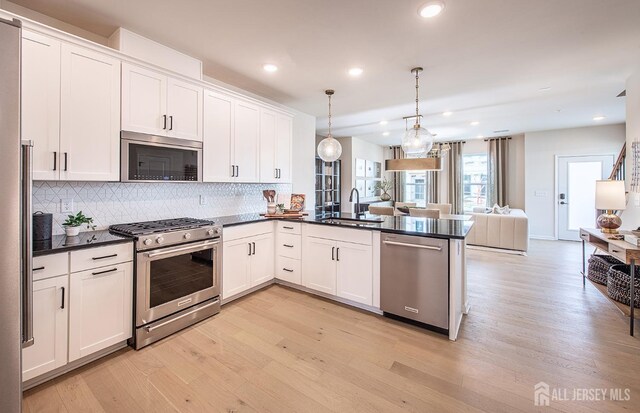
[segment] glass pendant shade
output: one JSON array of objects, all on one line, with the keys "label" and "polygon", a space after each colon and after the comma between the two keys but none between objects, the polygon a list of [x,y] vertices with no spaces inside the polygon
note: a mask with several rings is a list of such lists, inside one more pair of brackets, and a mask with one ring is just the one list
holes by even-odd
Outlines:
[{"label": "glass pendant shade", "polygon": [[319,156],[323,161],[328,162],[333,162],[338,160],[342,153],[342,147],[339,141],[338,141],[330,135],[329,135],[319,143],[317,147],[317,152]]},{"label": "glass pendant shade", "polygon": [[434,137],[427,129],[423,128],[417,123],[413,128],[407,130],[402,140],[401,145],[406,157],[413,158],[425,157],[432,148],[434,143]]}]

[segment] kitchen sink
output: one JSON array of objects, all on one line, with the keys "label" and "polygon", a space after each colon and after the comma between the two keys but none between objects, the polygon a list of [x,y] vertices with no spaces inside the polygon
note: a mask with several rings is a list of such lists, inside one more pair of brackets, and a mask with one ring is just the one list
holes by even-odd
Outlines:
[{"label": "kitchen sink", "polygon": [[332,224],[344,225],[362,227],[378,227],[376,226],[384,221],[381,219],[366,219],[344,218],[340,218],[328,217],[326,218],[320,219],[320,221]]}]

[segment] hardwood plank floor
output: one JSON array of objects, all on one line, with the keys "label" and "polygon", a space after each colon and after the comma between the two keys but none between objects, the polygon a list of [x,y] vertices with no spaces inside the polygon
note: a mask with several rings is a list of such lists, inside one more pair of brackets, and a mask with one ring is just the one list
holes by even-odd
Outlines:
[{"label": "hardwood plank floor", "polygon": [[[451,342],[444,336],[276,285],[223,307],[221,314],[137,352],[128,348],[24,393],[25,412],[247,412],[388,412],[399,411],[426,412],[514,412],[527,411],[598,412],[640,411],[640,338],[628,336],[627,319],[589,283],[583,290],[580,275],[580,244],[567,242],[532,241],[528,257],[469,249],[468,264],[471,312],[464,318],[458,342]],[[534,384],[543,381],[553,388],[567,389],[567,398],[572,399],[574,389],[630,389],[631,400],[551,400],[549,408],[534,406]]]}]

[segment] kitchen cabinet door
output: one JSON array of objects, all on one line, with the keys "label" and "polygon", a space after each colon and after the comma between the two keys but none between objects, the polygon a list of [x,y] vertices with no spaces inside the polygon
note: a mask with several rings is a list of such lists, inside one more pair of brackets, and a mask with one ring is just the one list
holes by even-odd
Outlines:
[{"label": "kitchen cabinet door", "polygon": [[175,79],[169,78],[167,84],[167,115],[169,116],[167,128],[168,136],[177,138],[201,141],[203,140],[202,132],[203,128],[202,120],[203,110],[202,102],[203,96],[203,88],[192,84]]},{"label": "kitchen cabinet door", "polygon": [[274,237],[273,233],[269,233],[250,238],[253,245],[254,255],[251,256],[251,288],[273,279],[274,277],[274,261],[275,257],[274,244]]},{"label": "kitchen cabinet door", "polygon": [[337,264],[337,296],[367,305],[373,305],[373,274],[372,247],[364,245],[341,242],[338,242],[336,254]]},{"label": "kitchen cabinet door", "polygon": [[33,176],[35,180],[59,180],[60,95],[60,53],[61,45],[59,41],[43,35],[23,30],[22,35],[22,90],[21,95],[22,137],[33,142]]},{"label": "kitchen cabinet door", "polygon": [[167,120],[165,116],[167,112],[167,77],[159,73],[130,64],[122,63],[122,130],[166,136]]},{"label": "kitchen cabinet door", "polygon": [[203,178],[205,182],[229,182],[233,180],[232,163],[231,157],[232,152],[234,108],[235,100],[230,96],[208,90],[205,90],[204,97],[203,164]]},{"label": "kitchen cabinet door", "polygon": [[277,149],[276,134],[276,113],[262,109],[260,115],[260,182],[277,182],[276,163],[276,153]]},{"label": "kitchen cabinet door", "polygon": [[33,325],[34,345],[22,349],[22,360],[23,382],[65,365],[67,360],[68,304],[68,274],[33,282]]},{"label": "kitchen cabinet door", "polygon": [[61,51],[61,123],[60,128],[61,180],[84,181],[119,181],[120,173],[120,61],[109,56],[73,45],[63,44]]},{"label": "kitchen cabinet door", "polygon": [[233,151],[232,163],[236,165],[237,176],[234,181],[243,182],[259,182],[258,158],[259,152],[260,120],[260,111],[258,106],[242,101],[237,101],[235,105]]},{"label": "kitchen cabinet door", "polygon": [[332,295],[336,295],[336,263],[335,258],[336,242],[332,240],[328,240],[320,238],[306,237],[304,243],[302,264],[303,264],[302,276],[303,284],[305,287]]},{"label": "kitchen cabinet door", "polygon": [[278,115],[276,125],[276,168],[278,168],[278,177],[277,182],[290,183],[292,179],[291,170],[292,166],[292,132],[293,122],[291,117],[283,115]]},{"label": "kitchen cabinet door", "polygon": [[251,238],[243,238],[235,240],[223,242],[223,268],[222,291],[222,298],[226,299],[247,290],[251,287],[250,270]]},{"label": "kitchen cabinet door", "polygon": [[133,264],[130,262],[121,264],[93,269],[70,274],[69,353],[69,362],[73,361],[126,340],[132,336],[132,282]]}]

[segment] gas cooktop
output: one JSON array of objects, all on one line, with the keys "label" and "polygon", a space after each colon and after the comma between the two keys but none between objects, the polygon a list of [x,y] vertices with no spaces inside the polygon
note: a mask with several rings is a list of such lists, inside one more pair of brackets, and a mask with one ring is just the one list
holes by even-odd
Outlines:
[{"label": "gas cooktop", "polygon": [[112,225],[109,227],[110,231],[121,234],[131,236],[136,236],[161,233],[199,228],[207,226],[212,226],[216,223],[212,221],[190,218],[179,218],[175,219],[170,219],[150,221],[136,223],[120,224]]}]

